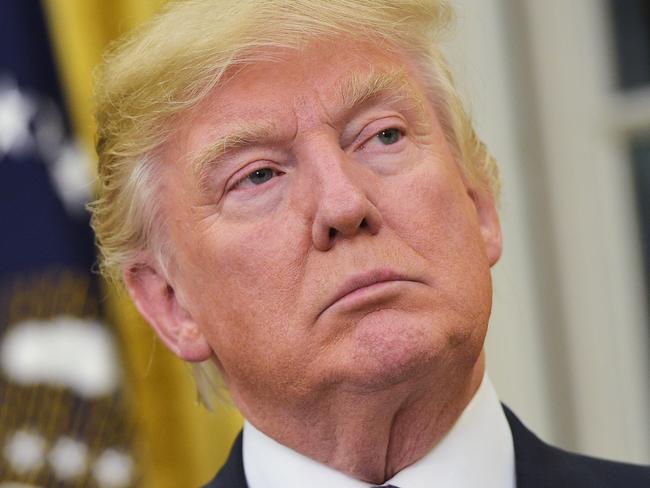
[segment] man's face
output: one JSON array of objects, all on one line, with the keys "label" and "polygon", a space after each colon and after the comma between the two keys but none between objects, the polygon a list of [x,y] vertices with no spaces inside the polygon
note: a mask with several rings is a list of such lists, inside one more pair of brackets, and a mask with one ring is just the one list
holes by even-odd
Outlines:
[{"label": "man's face", "polygon": [[169,279],[177,298],[213,349],[234,399],[247,415],[251,404],[307,402],[334,391],[365,392],[386,388],[419,376],[472,367],[481,352],[491,305],[490,267],[499,257],[498,224],[490,196],[469,186],[453,158],[424,87],[410,59],[370,45],[321,43],[300,51],[271,52],[277,59],[259,62],[229,73],[228,81],[176,122],[176,132],[164,148],[161,186],[162,210],[174,251]]}]

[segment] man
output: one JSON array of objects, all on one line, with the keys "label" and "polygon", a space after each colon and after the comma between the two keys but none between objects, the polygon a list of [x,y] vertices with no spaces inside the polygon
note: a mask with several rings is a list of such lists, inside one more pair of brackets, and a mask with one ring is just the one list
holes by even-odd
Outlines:
[{"label": "man", "polygon": [[501,256],[501,235],[495,204],[498,187],[497,167],[475,134],[455,90],[437,41],[453,15],[444,0],[333,0],[326,2],[286,0],[195,0],[175,4],[108,56],[98,88],[100,190],[93,217],[106,271],[121,276],[137,307],[170,349],[187,362],[213,361],[247,422],[225,467],[209,487],[367,487],[386,483],[403,488],[427,487],[650,486],[650,470],[568,455],[542,444],[500,405],[485,373],[483,346],[491,305],[490,269]]}]

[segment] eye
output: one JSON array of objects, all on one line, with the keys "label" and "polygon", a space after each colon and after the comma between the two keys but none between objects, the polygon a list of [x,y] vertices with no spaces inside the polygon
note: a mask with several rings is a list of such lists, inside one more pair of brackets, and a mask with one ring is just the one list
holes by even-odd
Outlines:
[{"label": "eye", "polygon": [[235,190],[253,186],[259,186],[266,183],[279,174],[279,172],[272,168],[268,167],[264,167],[255,170],[245,175],[233,185],[231,189]]},{"label": "eye", "polygon": [[244,179],[250,181],[254,185],[260,185],[270,180],[274,175],[274,170],[270,168],[261,168],[251,173]]},{"label": "eye", "polygon": [[401,139],[403,134],[401,130],[396,128],[388,128],[390,129],[385,129],[376,134],[377,139],[384,145],[389,145],[394,144]]}]

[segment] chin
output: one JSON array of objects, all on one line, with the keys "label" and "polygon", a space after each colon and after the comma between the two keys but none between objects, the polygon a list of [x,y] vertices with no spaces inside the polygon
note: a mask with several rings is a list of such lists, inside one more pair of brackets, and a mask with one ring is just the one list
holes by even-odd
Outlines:
[{"label": "chin", "polygon": [[349,374],[346,382],[356,391],[376,391],[411,381],[417,381],[428,376],[436,377],[438,372],[451,368],[458,369],[475,363],[481,351],[480,338],[473,337],[473,333],[460,331],[452,327],[431,326],[439,322],[434,318],[408,314],[402,311],[389,309],[374,312],[365,316],[357,325],[353,339],[353,351],[350,356]]}]

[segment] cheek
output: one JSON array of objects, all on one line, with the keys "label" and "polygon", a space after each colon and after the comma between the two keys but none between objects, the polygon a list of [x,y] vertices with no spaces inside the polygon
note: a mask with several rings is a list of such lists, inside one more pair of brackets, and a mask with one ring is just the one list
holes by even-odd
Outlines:
[{"label": "cheek", "polygon": [[440,302],[446,304],[452,312],[472,318],[466,324],[487,323],[491,306],[491,274],[475,208],[458,173],[454,167],[432,170],[433,164],[413,174],[396,179],[384,192],[387,203],[383,211],[387,226],[413,251],[425,260],[435,288],[439,294]]},{"label": "cheek", "polygon": [[384,204],[381,210],[388,226],[398,234],[421,254],[442,263],[459,254],[474,254],[483,246],[476,246],[481,243],[478,221],[472,202],[456,169],[447,167],[443,164],[429,161],[410,174],[393,178],[386,185],[382,192]]},{"label": "cheek", "polygon": [[241,358],[248,351],[264,351],[264,355],[285,355],[286,351],[273,350],[268,344],[294,344],[300,331],[289,329],[286,324],[297,323],[295,298],[299,293],[306,245],[300,237],[304,232],[297,228],[295,223],[280,223],[272,221],[261,221],[253,224],[229,224],[219,222],[202,231],[187,253],[190,272],[184,271],[184,276],[190,276],[189,287],[192,291],[192,314],[201,325],[209,341],[226,366],[230,356]]},{"label": "cheek", "polygon": [[242,299],[248,301],[257,297],[275,297],[266,303],[267,307],[285,304],[277,300],[286,300],[288,294],[294,291],[300,276],[300,266],[303,261],[307,246],[300,237],[305,234],[289,219],[285,219],[282,223],[274,221],[263,222],[255,225],[242,225],[232,229],[221,227],[218,242],[209,242],[207,247],[214,253],[219,279],[228,288],[232,288],[238,293],[242,294]]}]

